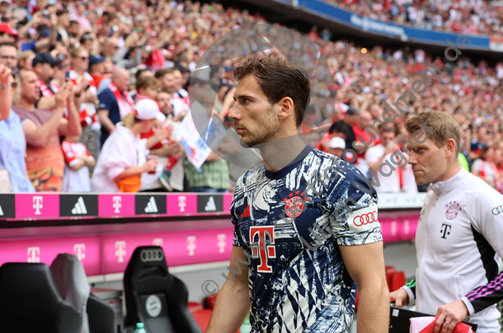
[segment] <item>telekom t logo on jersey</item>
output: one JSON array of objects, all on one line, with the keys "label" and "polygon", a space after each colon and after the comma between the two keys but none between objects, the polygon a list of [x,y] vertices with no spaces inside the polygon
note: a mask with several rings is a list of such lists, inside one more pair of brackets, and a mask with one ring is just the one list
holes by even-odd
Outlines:
[{"label": "telekom t logo on jersey", "polygon": [[273,268],[266,263],[269,258],[276,258],[275,246],[274,239],[274,226],[251,226],[250,229],[250,241],[252,248],[252,257],[256,258],[260,257],[260,265],[258,268],[258,272],[265,273],[271,273]]}]

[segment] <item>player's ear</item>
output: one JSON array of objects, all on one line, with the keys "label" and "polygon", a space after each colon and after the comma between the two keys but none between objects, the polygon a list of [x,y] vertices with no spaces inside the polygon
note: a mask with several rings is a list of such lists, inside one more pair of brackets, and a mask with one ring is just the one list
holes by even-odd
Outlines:
[{"label": "player's ear", "polygon": [[290,114],[294,114],[295,113],[295,109],[293,99],[287,96],[287,97],[282,98],[276,105],[280,108],[279,113],[278,115],[280,120],[283,120],[287,118]]},{"label": "player's ear", "polygon": [[445,144],[446,150],[445,149],[446,157],[451,157],[454,153],[455,155],[456,145],[455,141],[453,138],[449,138],[446,142]]}]

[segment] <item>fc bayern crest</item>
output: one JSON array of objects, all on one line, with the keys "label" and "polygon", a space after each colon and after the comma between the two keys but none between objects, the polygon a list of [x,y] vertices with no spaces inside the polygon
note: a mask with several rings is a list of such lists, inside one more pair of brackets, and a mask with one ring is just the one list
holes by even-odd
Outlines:
[{"label": "fc bayern crest", "polygon": [[[285,213],[287,216],[291,218],[295,218],[299,216],[306,208],[306,204],[307,198],[303,198],[303,193],[300,193],[300,196],[293,196],[293,193],[290,193],[289,198],[285,198],[283,201],[285,202]],[[295,194],[299,194],[299,191],[296,191]]]},{"label": "fc bayern crest", "polygon": [[447,210],[446,211],[446,218],[450,220],[451,220],[455,219],[458,215],[458,214],[462,209],[459,204],[455,201],[453,201],[446,205]]}]

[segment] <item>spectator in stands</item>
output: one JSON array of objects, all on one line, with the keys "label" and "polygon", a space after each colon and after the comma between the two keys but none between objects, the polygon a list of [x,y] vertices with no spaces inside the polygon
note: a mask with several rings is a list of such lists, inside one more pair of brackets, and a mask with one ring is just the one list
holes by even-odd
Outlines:
[{"label": "spectator in stands", "polygon": [[328,152],[330,141],[331,139],[335,137],[339,137],[346,141],[346,140],[350,133],[348,127],[342,122],[336,121],[336,122],[332,124],[327,132],[321,141],[316,148],[321,151]]},{"label": "spectator in stands", "polygon": [[502,179],[502,174],[494,162],[494,148],[486,146],[481,149],[478,159],[473,162],[471,169],[472,174],[476,175],[482,179],[492,187],[495,188],[500,188]]},{"label": "spectator in stands", "polygon": [[[26,173],[26,165],[25,161],[26,149],[26,142],[20,118],[11,108],[15,90],[17,84],[14,80],[10,70],[7,66],[0,64],[0,82],[1,86],[0,93],[0,178],[4,178],[8,178],[8,184],[0,183],[0,192],[5,192],[9,191],[16,192],[35,192],[35,190],[30,182]],[[7,177],[4,173],[7,172]]]},{"label": "spectator in stands", "polygon": [[134,107],[134,103],[127,91],[130,83],[130,75],[128,71],[124,69],[118,68],[113,72],[110,85],[99,94],[99,108],[98,115],[101,126],[101,136],[100,141],[102,146],[108,137],[115,129],[115,125],[119,122],[132,111]]},{"label": "spectator in stands", "polygon": [[39,108],[49,110],[53,109],[56,104],[54,93],[56,92],[53,86],[51,86],[51,82],[54,77],[54,67],[58,65],[61,62],[55,59],[54,59],[50,53],[44,52],[36,55],[32,63],[33,71],[37,76],[37,82],[38,90],[40,93],[39,99],[36,104],[36,107]]},{"label": "spectator in stands", "polygon": [[[393,165],[390,163],[392,162],[384,163],[386,161],[391,161],[392,154],[398,149],[398,145],[394,142],[395,138],[395,128],[388,127],[383,129],[380,143],[368,149],[366,153],[366,158],[369,168],[371,168],[375,171],[371,173],[374,181],[376,181],[373,175],[379,176],[380,186],[375,186],[377,193],[396,193],[400,192],[400,183],[399,168],[393,172],[387,164]],[[379,173],[381,169],[383,173]],[[388,176],[380,176],[383,175],[390,175]]]},{"label": "spectator in stands", "polygon": [[[98,101],[97,94],[97,86],[92,76],[87,72],[89,65],[89,53],[84,48],[80,47],[69,50],[72,68],[68,71],[68,76],[75,86],[82,84],[86,87],[79,98],[81,103],[80,108],[81,121],[87,117],[92,117],[96,112],[96,105]],[[83,127],[91,124],[90,121],[87,123],[82,123]]]},{"label": "spectator in stands", "polygon": [[140,139],[140,133],[148,132],[152,127],[156,118],[160,112],[156,102],[149,99],[145,99],[138,102],[135,106],[134,111],[125,116],[122,123],[118,121],[116,130],[111,134],[103,146],[102,150],[92,177],[92,185],[93,191],[100,192],[138,192],[141,186],[142,173],[149,172],[157,172],[158,159],[154,159],[146,160],[148,150],[158,142],[166,137],[166,131],[158,130],[154,136],[148,139]]},{"label": "spectator in stands", "polygon": [[95,159],[86,148],[84,144],[78,142],[79,138],[78,136],[66,136],[61,145],[61,150],[62,148],[65,164],[65,168],[63,180],[63,192],[75,192],[79,193],[84,192],[90,192],[91,190],[90,174],[89,169],[95,167]]},{"label": "spectator in stands", "polygon": [[158,82],[155,77],[149,76],[141,76],[136,82],[136,89],[137,93],[136,94],[135,101],[137,102],[142,99],[147,98],[155,100],[157,99],[158,89]]},{"label": "spectator in stands", "polygon": [[31,70],[33,69],[32,64],[36,54],[32,51],[28,50],[21,53],[18,57],[17,64],[17,68],[18,70],[22,69]]},{"label": "spectator in stands", "polygon": [[353,128],[359,117],[359,114],[356,108],[351,106],[352,107],[349,107],[345,114],[343,119],[337,122],[336,124],[342,124],[345,128],[346,126],[346,131],[349,133],[346,139],[346,147],[353,147],[352,145],[355,140],[355,136]]},{"label": "spectator in stands", "polygon": [[5,23],[0,23],[0,42],[7,42],[14,43],[16,39],[18,36],[18,32],[12,28],[9,24]]},{"label": "spectator in stands", "polygon": [[[181,114],[185,114],[190,108],[190,103],[188,94],[184,97],[179,96],[180,88],[180,78],[175,77],[175,72],[179,74],[179,71],[172,68],[168,69],[164,69],[158,70],[155,74],[155,76],[158,80],[160,89],[163,90],[168,91],[172,97],[171,101],[173,105],[174,111],[174,115],[177,116]],[[180,94],[185,95],[184,90]]]},{"label": "spectator in stands", "polygon": [[58,40],[62,41],[67,47],[69,44],[69,37],[67,29],[70,27],[70,15],[68,10],[63,8],[63,9],[57,11],[56,15],[57,17],[57,24],[56,28],[58,35]]},{"label": "spectator in stands", "polygon": [[99,86],[102,80],[106,77],[105,74],[105,68],[104,64],[105,58],[98,55],[98,56],[94,55],[90,55],[89,58],[89,73],[93,79],[96,87],[100,87]]},{"label": "spectator in stands", "polygon": [[469,156],[471,160],[475,160],[479,157],[481,150],[487,146],[488,131],[486,127],[482,126],[477,129],[477,138],[472,139],[471,144],[471,150],[469,154]]},{"label": "spectator in stands", "polygon": [[0,43],[0,62],[4,65],[8,67],[11,71],[14,71],[16,67],[17,63],[17,49],[14,43],[8,42],[4,42]]},{"label": "spectator in stands", "polygon": [[[53,111],[40,109],[35,106],[40,96],[37,76],[33,71],[21,70],[19,77],[20,95],[19,100],[13,109],[21,119],[27,143],[27,152],[26,161],[28,176],[37,191],[44,191],[61,192],[64,167],[64,161],[59,141],[58,134],[68,136],[80,136],[81,130],[78,112],[76,108],[72,91],[72,85],[64,85],[55,95],[55,107]],[[68,111],[68,119],[62,118],[66,107]]]},{"label": "spectator in stands", "polygon": [[328,149],[328,152],[341,159],[342,159],[344,149],[346,149],[345,141],[343,138],[339,137],[333,137],[330,141]]}]

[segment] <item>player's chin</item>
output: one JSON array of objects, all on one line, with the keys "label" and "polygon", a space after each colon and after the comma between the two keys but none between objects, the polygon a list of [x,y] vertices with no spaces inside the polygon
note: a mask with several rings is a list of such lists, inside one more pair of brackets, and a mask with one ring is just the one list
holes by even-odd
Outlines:
[{"label": "player's chin", "polygon": [[414,171],[414,175],[416,184],[421,186],[422,185],[428,184],[429,182],[427,179],[426,175],[421,171]]}]

